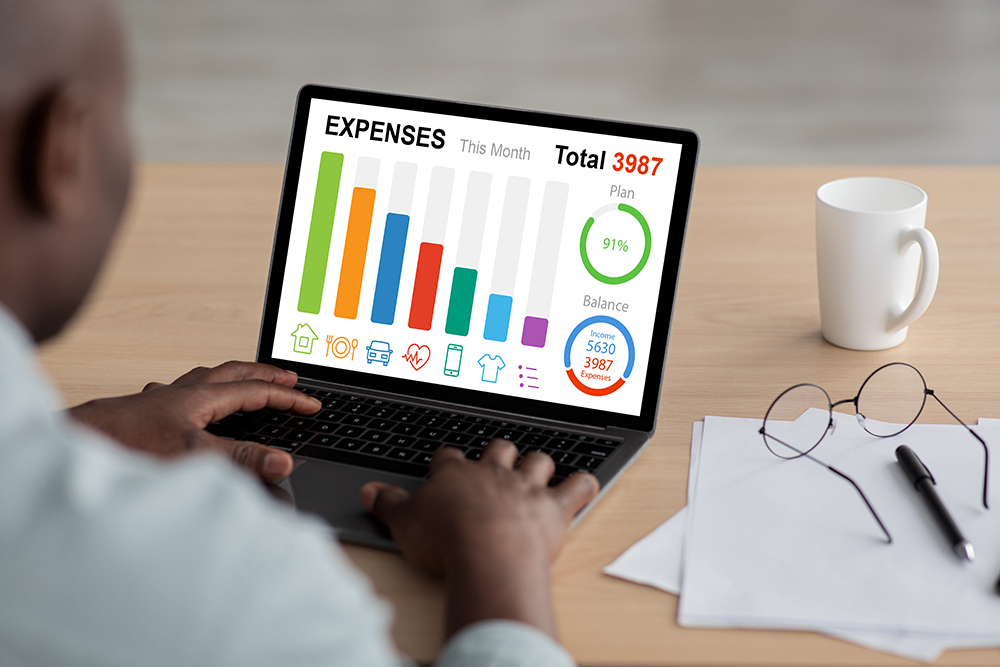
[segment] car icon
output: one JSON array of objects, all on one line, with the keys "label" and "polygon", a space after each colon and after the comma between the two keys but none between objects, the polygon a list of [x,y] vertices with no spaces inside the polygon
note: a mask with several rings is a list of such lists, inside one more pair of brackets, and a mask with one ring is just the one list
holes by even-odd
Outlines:
[{"label": "car icon", "polygon": [[387,367],[392,353],[389,343],[382,341],[373,341],[366,347],[367,353],[366,360],[369,364],[373,362],[381,363]]}]

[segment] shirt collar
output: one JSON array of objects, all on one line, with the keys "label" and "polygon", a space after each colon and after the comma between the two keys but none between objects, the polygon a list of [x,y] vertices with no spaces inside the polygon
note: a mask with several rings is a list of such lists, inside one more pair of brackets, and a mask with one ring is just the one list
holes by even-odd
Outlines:
[{"label": "shirt collar", "polygon": [[0,424],[4,421],[4,415],[13,415],[29,413],[36,413],[41,410],[52,412],[58,409],[59,402],[57,393],[52,386],[45,372],[41,367],[36,357],[33,340],[26,328],[2,302],[0,302]]}]

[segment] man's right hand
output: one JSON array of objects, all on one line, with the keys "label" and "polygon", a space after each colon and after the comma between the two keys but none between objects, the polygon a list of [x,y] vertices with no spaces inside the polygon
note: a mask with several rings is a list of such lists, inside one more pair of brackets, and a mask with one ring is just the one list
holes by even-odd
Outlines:
[{"label": "man's right hand", "polygon": [[447,634],[475,622],[496,617],[527,622],[554,636],[556,632],[549,590],[549,566],[559,552],[566,531],[575,514],[598,493],[599,484],[593,475],[578,472],[554,488],[547,485],[555,469],[551,457],[539,452],[530,452],[515,470],[519,450],[509,441],[495,440],[487,446],[478,464],[466,459],[460,450],[446,447],[437,451],[431,463],[429,480],[413,494],[394,486],[375,482],[361,488],[361,501],[366,508],[387,525],[404,555],[418,566],[445,577],[448,600]]}]

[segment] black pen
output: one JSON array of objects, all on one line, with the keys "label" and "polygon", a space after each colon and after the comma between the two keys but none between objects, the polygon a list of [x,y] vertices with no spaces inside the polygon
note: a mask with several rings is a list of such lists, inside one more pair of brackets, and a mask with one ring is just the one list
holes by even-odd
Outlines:
[{"label": "black pen", "polygon": [[955,552],[961,558],[972,562],[975,557],[973,546],[964,537],[934,489],[935,481],[931,473],[909,446],[901,445],[895,451],[897,459],[902,467],[908,478],[928,504],[936,521],[945,534]]}]

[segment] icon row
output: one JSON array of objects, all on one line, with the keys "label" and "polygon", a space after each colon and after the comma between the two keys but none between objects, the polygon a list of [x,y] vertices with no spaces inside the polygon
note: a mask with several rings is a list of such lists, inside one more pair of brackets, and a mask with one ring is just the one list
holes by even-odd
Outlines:
[{"label": "icon row", "polygon": [[[358,339],[331,335],[326,336],[325,356],[353,361],[359,344]],[[485,353],[476,361],[480,369],[480,381],[495,384],[499,381],[501,371],[508,366],[500,354]],[[381,364],[387,368],[393,355],[396,352],[388,341],[381,340],[372,340],[364,349],[365,364]],[[309,324],[302,323],[292,332],[294,352],[309,355],[313,353],[315,344],[320,338]],[[432,355],[431,347],[424,344],[411,343],[400,356],[415,371],[420,371],[428,364]],[[449,344],[445,353],[443,375],[450,377],[458,377],[461,371],[464,351],[463,345]],[[518,376],[519,386],[523,388],[538,389],[537,368],[520,365]]]}]

